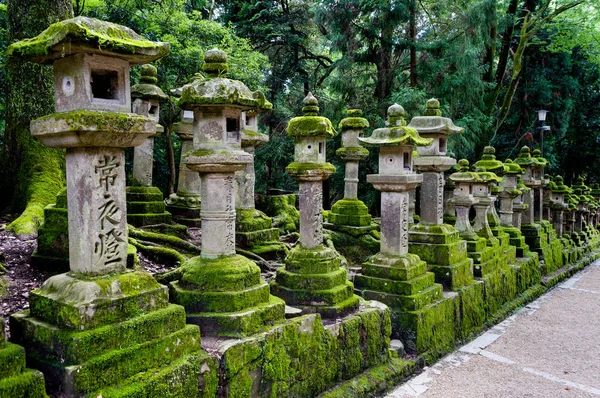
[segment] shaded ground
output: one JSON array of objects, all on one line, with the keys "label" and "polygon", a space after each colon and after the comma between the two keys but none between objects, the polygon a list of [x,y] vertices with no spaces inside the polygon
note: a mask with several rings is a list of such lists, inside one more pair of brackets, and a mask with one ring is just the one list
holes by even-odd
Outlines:
[{"label": "shaded ground", "polygon": [[479,337],[443,359],[389,394],[387,398],[419,397],[424,398],[463,398],[488,397],[492,398],[551,397],[600,397],[600,281],[600,259]]}]

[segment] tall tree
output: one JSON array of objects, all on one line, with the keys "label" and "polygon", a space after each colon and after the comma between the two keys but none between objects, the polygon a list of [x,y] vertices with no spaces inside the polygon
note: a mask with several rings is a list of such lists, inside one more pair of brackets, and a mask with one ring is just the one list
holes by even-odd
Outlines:
[{"label": "tall tree", "polygon": [[[32,119],[54,112],[54,91],[52,67],[35,64],[16,58],[8,58],[6,69],[7,90],[6,109],[5,153],[2,159],[2,192],[7,193],[0,198],[1,207],[10,204],[13,211],[23,211],[19,217],[7,227],[20,236],[31,236],[37,234],[37,229],[43,220],[43,207],[54,202],[59,189],[64,186],[64,151],[47,148],[30,136],[29,126]],[[37,35],[51,24],[73,16],[72,0],[8,0],[7,8],[8,18],[8,42],[10,43]]]}]

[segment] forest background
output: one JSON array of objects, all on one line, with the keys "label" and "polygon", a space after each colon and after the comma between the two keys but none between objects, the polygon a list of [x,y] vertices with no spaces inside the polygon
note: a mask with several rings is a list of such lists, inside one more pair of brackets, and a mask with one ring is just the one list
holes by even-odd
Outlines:
[{"label": "forest background", "polygon": [[[158,83],[166,94],[190,81],[202,68],[204,51],[217,47],[228,53],[229,77],[241,80],[253,90],[260,89],[274,105],[273,111],[261,117],[260,130],[270,136],[270,142],[256,151],[257,194],[272,189],[294,190],[298,186],[284,172],[293,157],[293,141],[286,134],[287,121],[300,113],[302,98],[310,91],[319,99],[321,113],[337,125],[349,108],[361,108],[373,129],[384,125],[386,107],[397,102],[407,110],[406,120],[423,112],[427,98],[439,98],[444,114],[466,130],[464,134],[450,137],[448,146],[457,158],[477,159],[486,145],[495,145],[498,159],[515,158],[523,145],[539,148],[542,141],[536,110],[549,110],[546,123],[552,130],[543,132],[543,154],[550,162],[549,174],[562,174],[568,183],[582,173],[594,182],[600,182],[600,2],[592,0],[261,0],[0,0],[0,211],[18,216],[8,227],[20,235],[34,235],[43,219],[42,207],[54,202],[57,191],[64,186],[64,151],[45,148],[28,136],[29,120],[53,112],[51,68],[5,58],[4,51],[11,42],[38,34],[52,22],[78,15],[93,17],[128,26],[149,39],[171,42],[172,54],[156,63],[159,70]],[[175,190],[180,144],[171,129],[181,116],[174,97],[160,110],[165,132],[155,140],[154,182],[167,196]],[[338,169],[325,186],[325,208],[343,196],[343,163],[334,156],[341,143],[339,135],[328,142],[327,157]],[[367,174],[377,173],[377,152],[372,150],[368,159],[361,163],[359,197],[377,214],[377,192],[365,182]],[[132,85],[139,80],[139,67],[132,71]]]}]

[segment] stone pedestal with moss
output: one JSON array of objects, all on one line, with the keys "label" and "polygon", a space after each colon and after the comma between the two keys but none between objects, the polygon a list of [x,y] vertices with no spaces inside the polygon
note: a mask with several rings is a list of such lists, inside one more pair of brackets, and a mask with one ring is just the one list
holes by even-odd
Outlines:
[{"label": "stone pedestal with moss", "polygon": [[152,185],[154,146],[154,137],[160,134],[164,128],[158,124],[160,113],[160,103],[169,100],[165,93],[157,86],[157,70],[153,65],[142,65],[140,83],[131,88],[132,107],[133,113],[153,119],[156,123],[156,134],[150,137],[140,145],[134,148],[133,167],[133,178],[132,185],[126,189],[127,209],[127,219],[128,223],[138,227],[172,222],[171,214],[165,211],[165,205],[162,191]]},{"label": "stone pedestal with moss", "polygon": [[[166,201],[166,209],[172,214],[173,220],[177,223],[192,227],[200,228],[201,224],[200,212],[201,210],[201,184],[199,174],[190,170],[183,164],[183,156],[194,149],[193,142],[193,112],[189,110],[184,110],[181,117],[181,121],[174,124],[173,129],[181,140],[181,156],[179,164],[179,169],[177,191],[169,196]],[[180,89],[178,89],[176,94],[181,95]]]},{"label": "stone pedestal with moss", "polygon": [[168,389],[181,396],[199,395],[199,381],[203,376],[198,365],[208,360],[200,350],[200,334],[197,326],[186,325],[183,307],[169,304],[167,290],[146,273],[126,268],[127,243],[125,189],[124,148],[141,144],[156,131],[156,120],[127,112],[130,108],[129,65],[149,62],[168,54],[168,44],[147,41],[128,28],[88,18],[79,17],[52,25],[37,37],[14,44],[9,51],[12,55],[54,64],[56,113],[32,121],[31,134],[47,146],[67,148],[66,158],[70,272],[51,277],[29,295],[29,310],[11,316],[12,339],[27,348],[27,362],[44,373],[52,390],[70,396],[104,396],[127,395],[156,396]]},{"label": "stone pedestal with moss", "polygon": [[409,252],[417,255],[428,264],[428,269],[436,274],[436,282],[440,283],[449,290],[458,290],[462,287],[473,283],[472,261],[468,258],[466,241],[460,239],[458,231],[453,227],[443,222],[444,204],[444,172],[456,164],[456,160],[446,156],[448,135],[460,133],[464,130],[455,126],[451,119],[442,116],[439,101],[431,98],[427,103],[424,115],[412,119],[408,127],[416,130],[421,137],[434,140],[430,146],[417,146],[418,157],[414,159],[414,166],[423,176],[423,181],[421,185],[420,216],[420,223],[412,226],[409,231]]},{"label": "stone pedestal with moss", "polygon": [[37,247],[32,255],[31,264],[38,268],[50,270],[58,272],[66,272],[69,268],[68,224],[67,205],[67,191],[64,189],[58,193],[55,204],[51,204],[44,208],[44,222],[38,230]]},{"label": "stone pedestal with moss", "polygon": [[186,154],[183,161],[184,165],[200,175],[202,193],[202,244],[201,255],[190,259],[181,266],[179,280],[170,284],[171,301],[185,306],[188,322],[199,325],[203,334],[216,334],[237,337],[256,333],[267,325],[284,318],[285,304],[282,300],[270,295],[269,285],[261,279],[260,268],[252,261],[240,255],[235,255],[236,225],[234,173],[243,169],[254,160],[252,155],[242,150],[240,124],[242,112],[246,110],[267,110],[273,108],[260,91],[252,92],[241,82],[226,78],[227,67],[226,54],[222,51],[214,49],[205,53],[203,70],[208,76],[207,80],[196,79],[183,87],[179,104],[180,108],[194,111],[194,150]]},{"label": "stone pedestal with moss", "polygon": [[242,114],[241,141],[242,149],[251,155],[253,160],[243,169],[235,173],[236,193],[235,201],[236,215],[236,244],[261,256],[269,258],[281,258],[285,256],[287,247],[282,243],[278,242],[279,238],[279,229],[273,227],[273,220],[255,207],[255,181],[254,158],[255,148],[263,145],[268,142],[269,136],[258,132],[258,113],[249,111]]},{"label": "stone pedestal with moss", "polygon": [[319,108],[317,100],[310,92],[303,101],[302,115],[291,119],[287,128],[288,135],[294,138],[295,142],[294,162],[286,167],[286,172],[299,183],[300,227],[300,240],[285,258],[285,266],[277,270],[276,279],[272,284],[273,293],[285,300],[288,305],[300,308],[306,313],[317,312],[328,318],[336,318],[358,309],[359,299],[354,293],[353,284],[347,280],[347,269],[340,267],[341,257],[337,251],[324,245],[322,207],[323,197],[322,182],[335,172],[335,167],[326,161],[325,139],[338,134],[328,119],[319,115]]},{"label": "stone pedestal with moss", "polygon": [[404,118],[404,110],[400,105],[394,104],[388,108],[386,128],[375,129],[370,138],[359,138],[364,146],[379,147],[379,174],[368,175],[366,180],[381,192],[381,235],[380,252],[363,264],[362,273],[355,276],[356,288],[364,298],[381,301],[391,307],[392,315],[392,325],[393,335],[400,338],[409,352],[420,354],[428,351],[434,353],[442,352],[452,346],[455,337],[453,304],[451,300],[444,298],[441,285],[434,282],[435,276],[432,272],[427,272],[427,264],[416,255],[409,253],[409,191],[414,189],[423,181],[423,177],[413,172],[413,146],[432,146],[433,140],[420,137],[417,130],[406,126]]},{"label": "stone pedestal with moss", "polygon": [[516,211],[522,211],[521,209],[515,210],[516,206],[521,205],[521,198],[523,193],[518,184],[519,178],[524,172],[518,164],[514,163],[511,159],[507,159],[504,164],[504,177],[502,183],[503,190],[498,194],[500,201],[500,222],[505,232],[509,234],[510,238],[510,245],[516,247],[516,256],[521,259],[529,254],[529,248],[525,242],[525,238],[522,234],[520,229],[515,222],[515,215]]},{"label": "stone pedestal with moss", "polygon": [[[552,229],[549,223],[541,223],[543,198],[542,189],[545,184],[543,171],[547,161],[539,156],[532,157],[530,147],[524,146],[520,151],[519,156],[513,161],[524,170],[523,183],[530,189],[524,192],[524,204],[528,205],[523,213],[521,230],[530,249],[538,253],[540,257],[540,263],[543,273],[553,272],[562,262],[562,256],[558,244],[551,245],[548,234]],[[536,155],[540,153],[536,151]]]},{"label": "stone pedestal with moss", "polygon": [[0,397],[19,397],[42,398],[47,398],[43,374],[39,371],[26,368],[26,356],[25,349],[18,345],[6,342],[4,320],[0,317]]},{"label": "stone pedestal with moss", "polygon": [[362,111],[358,109],[350,109],[347,116],[339,124],[342,145],[335,154],[345,161],[344,195],[343,199],[337,201],[326,214],[325,228],[331,231],[331,239],[335,246],[345,257],[351,266],[360,266],[368,256],[375,254],[379,248],[379,238],[378,225],[371,222],[371,216],[366,205],[358,198],[359,168],[359,162],[367,158],[369,153],[367,149],[362,147],[357,138],[364,136],[364,131],[369,125],[368,120],[362,117]]}]

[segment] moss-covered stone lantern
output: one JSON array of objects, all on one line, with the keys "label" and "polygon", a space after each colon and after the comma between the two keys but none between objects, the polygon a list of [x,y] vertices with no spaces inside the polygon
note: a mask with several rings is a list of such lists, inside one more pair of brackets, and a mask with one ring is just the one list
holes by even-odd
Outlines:
[{"label": "moss-covered stone lantern", "polygon": [[466,241],[459,238],[459,231],[452,226],[443,223],[444,203],[444,172],[456,165],[456,159],[446,156],[448,135],[462,133],[464,129],[455,126],[451,119],[442,116],[439,100],[431,99],[427,102],[424,115],[413,118],[407,127],[415,129],[421,137],[433,140],[432,144],[428,146],[416,146],[418,155],[413,162],[415,167],[423,177],[420,193],[420,223],[409,227],[409,252],[418,255],[422,260],[427,262],[429,270],[435,273],[437,282],[452,290],[456,290],[473,283],[472,261],[468,258]]},{"label": "moss-covered stone lantern", "polygon": [[155,120],[157,127],[156,135],[151,136],[141,145],[134,148],[133,167],[133,179],[132,186],[127,187],[127,217],[128,223],[137,226],[142,226],[172,222],[171,214],[165,211],[165,205],[162,192],[152,185],[154,146],[154,137],[160,134],[164,128],[159,124],[160,108],[160,103],[167,101],[168,97],[157,85],[157,68],[149,64],[142,65],[140,83],[131,87],[132,112]]},{"label": "moss-covered stone lantern", "polygon": [[529,189],[523,182],[522,176],[520,174],[517,178],[517,188],[521,193],[521,195],[517,196],[513,203],[513,224],[515,228],[521,229],[522,223],[523,213],[530,208],[528,204],[524,203],[524,199],[528,194]]},{"label": "moss-covered stone lantern", "polygon": [[285,266],[277,270],[276,280],[272,285],[274,293],[285,300],[287,304],[300,308],[305,312],[319,312],[323,317],[335,318],[358,308],[359,298],[354,293],[354,285],[346,280],[347,270],[340,267],[341,259],[338,253],[323,244],[322,191],[322,182],[335,172],[335,167],[326,161],[325,140],[338,134],[328,119],[319,115],[319,108],[317,100],[310,92],[303,101],[302,116],[291,119],[287,128],[288,135],[295,139],[295,152],[294,161],[286,169],[287,173],[299,182],[300,228],[300,242],[286,255]]},{"label": "moss-covered stone lantern", "polygon": [[205,52],[203,71],[207,74],[207,79],[197,78],[183,88],[178,104],[182,109],[194,111],[193,138],[194,150],[185,154],[183,162],[185,166],[199,174],[201,179],[202,201],[201,217],[202,221],[202,240],[201,255],[189,260],[180,267],[181,279],[170,284],[171,300],[186,307],[188,321],[200,325],[202,333],[241,336],[254,333],[264,326],[284,316],[285,304],[282,300],[270,295],[269,285],[261,279],[260,268],[252,261],[240,255],[236,255],[235,244],[236,223],[234,173],[243,169],[253,161],[253,156],[241,149],[241,119],[243,111],[272,109],[271,105],[260,91],[253,92],[240,81],[228,79],[226,73],[228,69],[226,52],[216,49]]},{"label": "moss-covered stone lantern", "polygon": [[516,247],[516,257],[523,257],[529,254],[529,249],[522,234],[520,229],[516,225],[516,215],[520,210],[516,209],[519,205],[521,197],[523,193],[519,186],[519,181],[520,177],[524,172],[518,164],[514,163],[511,159],[507,159],[504,163],[505,168],[502,185],[503,189],[499,195],[500,199],[500,216],[501,224],[505,232],[510,235],[510,245]]},{"label": "moss-covered stone lantern", "polygon": [[336,151],[336,155],[345,161],[345,181],[344,198],[336,202],[332,207],[328,219],[329,223],[333,224],[333,229],[337,226],[347,226],[357,229],[364,228],[367,232],[370,230],[371,216],[368,212],[368,207],[357,197],[359,180],[358,178],[359,162],[367,158],[369,153],[367,149],[362,147],[358,139],[364,136],[364,130],[369,127],[369,123],[366,119],[362,117],[362,111],[358,109],[349,109],[347,117],[341,120],[339,126],[342,136],[342,147]]},{"label": "moss-covered stone lantern", "polygon": [[52,277],[29,295],[30,311],[14,314],[11,320],[12,336],[28,348],[28,362],[44,371],[55,387],[68,396],[108,396],[118,388],[123,391],[135,384],[135,390],[152,396],[152,391],[185,390],[198,395],[200,371],[187,365],[190,360],[204,362],[199,347],[200,337],[198,326],[186,326],[184,307],[168,304],[168,290],[147,273],[126,268],[127,246],[124,148],[139,145],[156,133],[156,120],[131,113],[129,75],[129,65],[151,62],[169,53],[169,44],[148,41],[126,27],[83,17],[57,22],[34,38],[15,43],[8,49],[8,54],[43,63],[53,63],[56,113],[31,121],[31,134],[49,147],[66,147],[66,159],[70,272]]},{"label": "moss-covered stone lantern", "polygon": [[381,194],[381,231],[380,252],[369,259],[362,267],[362,274],[356,275],[355,282],[363,297],[380,301],[390,306],[393,313],[392,318],[399,321],[392,324],[393,335],[401,338],[409,351],[420,353],[424,351],[437,341],[445,331],[439,320],[445,318],[448,310],[448,301],[442,297],[442,285],[434,283],[435,274],[426,271],[426,263],[416,255],[409,252],[409,192],[417,187],[423,180],[423,176],[415,173],[413,169],[413,146],[431,146],[434,140],[420,137],[416,129],[407,126],[404,117],[405,112],[402,106],[395,104],[388,108],[386,127],[374,130],[370,137],[358,139],[364,146],[379,148],[379,173],[368,175],[367,179]]},{"label": "moss-covered stone lantern", "polygon": [[552,208],[553,214],[552,218],[554,227],[558,236],[562,238],[564,223],[564,212],[568,210],[568,204],[564,195],[570,194],[572,192],[570,188],[564,184],[562,176],[556,176],[553,180],[554,185],[552,188],[550,195],[553,202]]},{"label": "moss-covered stone lantern", "polygon": [[589,213],[589,205],[587,195],[590,191],[589,187],[585,186],[585,180],[583,176],[579,176],[576,181],[571,187],[574,193],[578,199],[577,208],[574,227],[575,232],[579,234],[581,238],[586,241],[590,238],[587,236],[586,225],[586,218]]},{"label": "moss-covered stone lantern", "polygon": [[[599,205],[600,205],[600,184],[596,183],[595,183],[591,185],[591,189],[590,193],[593,198],[595,199],[595,203]],[[598,227],[599,218],[600,216],[599,211],[600,213],[600,206],[595,213],[594,218],[593,226],[596,228]]]},{"label": "moss-covered stone lantern", "polygon": [[272,228],[273,220],[261,211],[255,208],[255,180],[254,157],[255,149],[269,142],[269,136],[258,131],[258,114],[254,109],[242,113],[241,128],[241,143],[243,150],[253,156],[253,161],[243,169],[235,173],[236,191],[236,243],[263,256],[268,254],[277,255],[285,251],[279,242],[279,228]]},{"label": "moss-covered stone lantern", "polygon": [[[201,227],[201,220],[200,216],[201,206],[201,182],[199,174],[189,169],[183,163],[185,153],[193,151],[193,130],[194,112],[190,110],[183,110],[181,114],[181,120],[173,125],[173,129],[175,133],[181,140],[181,155],[179,163],[179,170],[177,191],[169,196],[166,201],[166,209],[171,213],[173,218],[177,223],[196,228]],[[180,97],[182,89],[178,89],[172,94]]]},{"label": "moss-covered stone lantern", "polygon": [[549,162],[541,156],[541,151],[538,149],[534,149],[532,153],[533,162],[533,173],[534,179],[539,180],[540,184],[535,188],[534,197],[535,206],[534,213],[534,221],[539,222],[545,219],[543,211],[543,204],[544,188],[549,182],[548,178],[545,177],[545,167],[550,166]]}]

